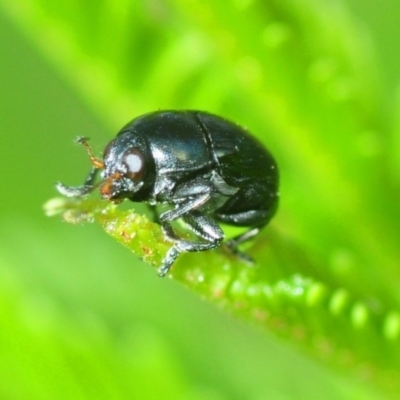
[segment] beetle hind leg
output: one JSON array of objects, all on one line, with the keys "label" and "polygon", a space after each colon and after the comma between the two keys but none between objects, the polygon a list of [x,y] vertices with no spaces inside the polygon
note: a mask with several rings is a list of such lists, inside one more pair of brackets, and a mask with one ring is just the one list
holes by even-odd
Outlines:
[{"label": "beetle hind leg", "polygon": [[232,253],[237,257],[248,264],[253,265],[254,261],[252,257],[238,249],[239,245],[255,237],[260,232],[264,225],[255,227],[225,242],[224,245]]},{"label": "beetle hind leg", "polygon": [[252,265],[254,264],[254,260],[247,254],[239,250],[239,245],[254,238],[269,221],[272,215],[264,210],[248,210],[243,212],[230,214],[229,213],[223,214],[216,214],[219,221],[235,226],[246,226],[251,228],[246,231],[233,238],[228,240],[224,243],[224,247],[240,259],[245,262]]}]

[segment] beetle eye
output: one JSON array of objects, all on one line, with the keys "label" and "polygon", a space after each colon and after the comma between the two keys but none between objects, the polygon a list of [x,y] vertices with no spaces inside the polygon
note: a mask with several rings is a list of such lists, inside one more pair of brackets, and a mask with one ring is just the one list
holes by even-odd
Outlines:
[{"label": "beetle eye", "polygon": [[125,152],[122,158],[122,163],[126,169],[125,175],[129,178],[135,181],[139,181],[143,175],[144,169],[144,159],[142,153],[136,148],[131,148]]}]

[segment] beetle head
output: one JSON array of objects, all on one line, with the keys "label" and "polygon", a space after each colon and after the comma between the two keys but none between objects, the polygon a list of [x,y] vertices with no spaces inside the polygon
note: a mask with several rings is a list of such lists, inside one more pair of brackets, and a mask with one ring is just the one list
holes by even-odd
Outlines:
[{"label": "beetle head", "polygon": [[146,161],[147,147],[145,141],[141,138],[136,136],[131,132],[126,131],[120,134],[108,144],[104,151],[103,160],[103,170],[101,174],[102,180],[100,187],[100,193],[103,198],[116,202],[121,201],[125,198],[130,198],[144,186],[144,180],[146,169]]}]

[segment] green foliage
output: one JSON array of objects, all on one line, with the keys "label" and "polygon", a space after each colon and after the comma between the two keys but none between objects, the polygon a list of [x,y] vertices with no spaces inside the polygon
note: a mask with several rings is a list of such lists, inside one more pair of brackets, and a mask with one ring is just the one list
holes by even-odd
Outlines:
[{"label": "green foliage", "polygon": [[[397,387],[400,350],[398,339],[400,332],[400,312],[386,306],[379,297],[363,298],[328,273],[321,272],[322,266],[310,260],[302,249],[272,230],[253,243],[249,251],[260,262],[253,269],[226,252],[206,252],[199,261],[199,254],[188,254],[180,257],[169,276],[181,282],[190,289],[196,291],[205,299],[216,303],[222,308],[249,320],[253,324],[266,328],[285,338],[290,340],[324,361],[369,380],[373,379],[374,383],[391,390]],[[136,214],[132,211],[119,211],[116,206],[105,201],[52,199],[45,206],[46,213],[51,216],[62,212],[66,222],[76,223],[97,221],[106,232],[153,266],[159,266],[168,248],[159,226],[148,221],[145,216]],[[347,254],[337,255],[338,263],[345,264],[349,262]]]},{"label": "green foliage", "polygon": [[[279,161],[282,182],[280,211],[273,222],[248,250],[257,261],[255,269],[244,265],[222,251],[183,255],[170,275],[206,299],[231,312],[288,340],[316,358],[389,394],[398,391],[400,384],[400,307],[397,233],[400,227],[397,205],[399,198],[397,147],[393,146],[374,56],[367,35],[339,1],[267,1],[237,0],[230,2],[186,0],[152,1],[72,1],[61,3],[39,0],[33,4],[12,0],[3,2],[3,7],[63,74],[106,126],[119,126],[140,113],[159,108],[196,108],[223,115],[246,126],[268,146]],[[111,235],[152,265],[158,266],[167,248],[158,227],[140,215],[90,199],[79,202],[66,201],[47,205],[48,210],[58,208],[72,222],[95,218]]]}]

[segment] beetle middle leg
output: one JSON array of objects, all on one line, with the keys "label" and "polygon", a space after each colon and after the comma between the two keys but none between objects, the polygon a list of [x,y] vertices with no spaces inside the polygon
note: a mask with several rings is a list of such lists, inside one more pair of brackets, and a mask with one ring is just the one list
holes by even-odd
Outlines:
[{"label": "beetle middle leg", "polygon": [[171,226],[169,222],[163,222],[162,227],[165,235],[169,238],[174,241],[174,245],[168,252],[159,271],[159,276],[163,276],[167,274],[173,263],[181,252],[196,252],[209,250],[218,247],[224,238],[224,234],[221,228],[209,217],[196,210],[192,210],[192,211],[181,217],[190,230],[191,230],[206,242],[196,242],[178,238]]}]

